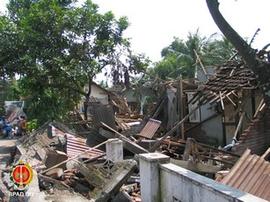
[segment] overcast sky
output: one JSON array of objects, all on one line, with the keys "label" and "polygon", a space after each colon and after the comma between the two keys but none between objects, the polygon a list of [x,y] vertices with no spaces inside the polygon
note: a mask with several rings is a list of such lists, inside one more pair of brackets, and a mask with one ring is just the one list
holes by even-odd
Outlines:
[{"label": "overcast sky", "polygon": [[[212,19],[207,8],[205,0],[92,0],[99,5],[101,12],[112,10],[116,17],[124,16],[128,17],[130,24],[129,28],[125,31],[125,36],[131,38],[132,44],[132,48],[139,53],[145,53],[152,61],[156,61],[160,59],[160,53],[163,48],[171,43],[174,36],[184,39],[187,36],[188,32],[194,32],[198,27],[201,34],[207,36],[217,32],[220,33]],[[241,36],[251,38],[257,28],[262,28],[253,45],[256,48],[260,48],[270,42],[270,11],[269,13],[270,4],[270,0],[220,0],[220,8],[224,16],[234,28],[238,31]],[[9,0],[0,0],[0,10],[3,10],[5,3]]]}]

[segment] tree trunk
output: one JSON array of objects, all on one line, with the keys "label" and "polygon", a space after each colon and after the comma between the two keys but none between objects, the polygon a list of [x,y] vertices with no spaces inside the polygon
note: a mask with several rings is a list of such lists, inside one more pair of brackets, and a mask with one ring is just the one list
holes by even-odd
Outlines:
[{"label": "tree trunk", "polygon": [[246,41],[244,41],[242,37],[236,32],[224,18],[220,12],[219,9],[219,4],[217,0],[206,0],[208,8],[213,19],[220,30],[224,35],[232,44],[236,49],[245,62],[246,62],[247,66],[253,69],[257,65],[258,61],[256,59],[256,51],[249,46]]},{"label": "tree trunk", "polygon": [[85,96],[84,109],[84,119],[87,120],[88,120],[88,109],[90,98],[91,92],[91,88],[93,80],[93,77],[90,76],[88,80],[88,91]]}]

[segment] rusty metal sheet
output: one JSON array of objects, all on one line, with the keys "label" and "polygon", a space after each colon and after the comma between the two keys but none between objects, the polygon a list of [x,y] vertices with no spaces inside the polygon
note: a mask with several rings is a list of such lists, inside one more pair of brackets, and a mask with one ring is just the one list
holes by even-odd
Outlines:
[{"label": "rusty metal sheet", "polygon": [[103,154],[104,154],[104,152],[100,150],[96,149],[91,149],[86,143],[86,139],[78,137],[72,136],[74,135],[66,134],[67,140],[67,149],[66,147],[67,155],[70,157],[77,155],[84,152],[88,151],[87,153],[83,154],[83,157],[91,158],[94,157],[99,156]]},{"label": "rusty metal sheet", "polygon": [[230,173],[221,180],[221,183],[225,184],[249,193],[264,199],[270,201],[269,189],[268,188],[270,185],[270,162],[266,161],[264,158],[254,154],[251,156],[251,150],[247,149],[238,161],[230,171]]},{"label": "rusty metal sheet", "polygon": [[52,132],[53,136],[65,137],[67,142],[66,151],[67,155],[70,157],[77,155],[84,152],[89,151],[81,156],[85,158],[92,158],[104,154],[104,152],[100,150],[96,149],[91,149],[86,143],[86,138],[76,137],[74,135],[67,133],[64,132],[53,126],[52,127]]},{"label": "rusty metal sheet", "polygon": [[153,119],[150,118],[146,125],[144,127],[138,135],[142,137],[144,137],[150,139],[152,138],[160,126],[161,122],[161,121]]}]

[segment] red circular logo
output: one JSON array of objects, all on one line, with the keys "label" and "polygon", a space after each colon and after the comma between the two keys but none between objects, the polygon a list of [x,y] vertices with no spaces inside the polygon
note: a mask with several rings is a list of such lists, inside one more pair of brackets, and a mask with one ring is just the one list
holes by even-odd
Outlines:
[{"label": "red circular logo", "polygon": [[20,186],[22,186],[24,187],[30,183],[32,179],[32,169],[29,165],[21,163],[17,165],[16,165],[13,170],[12,173],[12,178],[14,183]]}]

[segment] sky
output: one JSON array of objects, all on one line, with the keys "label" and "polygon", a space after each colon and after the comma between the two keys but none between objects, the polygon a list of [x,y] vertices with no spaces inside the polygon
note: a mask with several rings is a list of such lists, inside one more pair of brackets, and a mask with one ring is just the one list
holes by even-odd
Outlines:
[{"label": "sky", "polygon": [[[118,17],[121,16],[127,16],[129,20],[130,24],[129,28],[125,31],[125,36],[131,38],[133,49],[139,53],[145,53],[151,60],[156,61],[160,60],[160,53],[162,49],[170,44],[175,36],[182,39],[186,38],[189,32],[195,32],[199,27],[199,32],[204,36],[209,36],[214,33],[220,33],[211,16],[206,5],[205,0],[92,0],[99,5],[102,12],[110,10]],[[220,9],[223,15],[242,37],[251,38],[257,29],[257,27],[261,29],[254,42],[254,48],[261,48],[268,43],[270,43],[270,11],[269,13],[270,4],[270,0],[219,0],[220,4]]]},{"label": "sky", "polygon": [[[127,16],[129,21],[130,25],[123,35],[131,39],[132,49],[138,53],[143,53],[155,62],[161,59],[160,51],[167,46],[172,42],[174,37],[178,37],[182,39],[186,38],[189,32],[195,32],[198,28],[202,36],[209,36],[214,33],[221,33],[214,23],[209,13],[205,0],[91,0],[100,6],[100,12],[112,11],[116,17]],[[227,20],[236,30],[242,37],[251,38],[257,29],[261,29],[254,42],[253,47],[259,49],[270,42],[270,11],[269,13],[270,4],[270,0],[219,0],[220,4],[220,9],[222,13]],[[7,0],[0,0],[0,11],[4,11]]]}]

